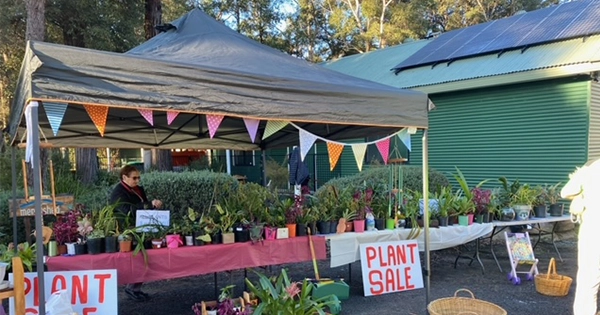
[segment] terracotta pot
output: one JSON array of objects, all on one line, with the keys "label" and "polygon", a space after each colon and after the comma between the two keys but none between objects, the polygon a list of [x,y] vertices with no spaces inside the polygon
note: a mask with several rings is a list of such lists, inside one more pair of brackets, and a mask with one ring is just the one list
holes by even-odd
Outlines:
[{"label": "terracotta pot", "polygon": [[119,251],[122,252],[130,252],[131,250],[132,245],[132,241],[130,240],[124,240],[119,242]]},{"label": "terracotta pot", "polygon": [[297,225],[295,224],[286,224],[287,229],[288,227],[289,234],[289,238],[297,237],[296,236],[296,229]]},{"label": "terracotta pot", "polygon": [[64,245],[58,245],[57,247],[58,251],[58,255],[62,255],[67,254],[67,246],[63,244]]},{"label": "terracotta pot", "polygon": [[163,240],[161,239],[152,239],[151,244],[152,242],[152,248],[154,249],[158,249],[162,247]]},{"label": "terracotta pot", "polygon": [[350,222],[346,222],[345,225],[345,232],[352,232],[353,230],[354,225],[352,221]]}]

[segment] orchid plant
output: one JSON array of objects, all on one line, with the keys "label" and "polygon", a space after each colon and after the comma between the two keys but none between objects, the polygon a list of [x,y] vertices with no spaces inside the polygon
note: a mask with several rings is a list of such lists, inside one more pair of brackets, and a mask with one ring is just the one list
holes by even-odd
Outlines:
[{"label": "orchid plant", "polygon": [[78,232],[81,237],[77,242],[81,244],[86,243],[87,239],[88,236],[92,233],[94,229],[93,228],[92,222],[88,215],[84,215],[77,223],[78,226],[77,229]]}]

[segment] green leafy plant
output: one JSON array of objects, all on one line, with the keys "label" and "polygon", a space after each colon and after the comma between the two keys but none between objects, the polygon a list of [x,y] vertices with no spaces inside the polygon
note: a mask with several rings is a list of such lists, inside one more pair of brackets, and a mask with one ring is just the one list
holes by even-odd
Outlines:
[{"label": "green leafy plant", "polygon": [[527,184],[523,184],[525,185],[520,186],[518,190],[512,195],[512,204],[515,205],[532,205],[537,197],[538,196],[538,192]]},{"label": "green leafy plant", "polygon": [[554,185],[548,186],[547,187],[547,201],[550,205],[555,204],[557,204],[561,198],[560,192],[560,188],[561,182],[558,183]]},{"label": "green leafy plant", "polygon": [[259,278],[257,283],[253,283],[246,278],[246,283],[251,292],[258,298],[260,302],[254,311],[253,315],[273,315],[277,314],[294,315],[325,315],[327,308],[339,308],[340,302],[334,294],[317,299],[312,298],[312,292],[314,285],[306,279],[302,282],[291,282],[286,272],[283,268],[281,272],[276,278],[271,280],[264,275],[255,271]]},{"label": "green leafy plant", "polygon": [[36,245],[34,244],[30,245],[26,242],[18,244],[16,254],[14,248],[14,244],[10,242],[8,246],[4,244],[0,245],[0,254],[1,252],[0,261],[8,264],[7,269],[12,269],[12,258],[16,255],[21,258],[23,264],[29,272],[33,272],[33,267],[36,262]]},{"label": "green leafy plant", "polygon": [[452,191],[452,186],[445,186],[440,188],[436,194],[436,197],[438,201],[438,215],[441,217],[448,217],[453,209],[455,202],[455,197]]}]

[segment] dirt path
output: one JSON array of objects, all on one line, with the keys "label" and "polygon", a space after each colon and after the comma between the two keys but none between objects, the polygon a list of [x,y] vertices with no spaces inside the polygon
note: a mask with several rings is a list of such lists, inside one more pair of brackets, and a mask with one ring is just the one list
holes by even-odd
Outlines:
[{"label": "dirt path", "polygon": [[[548,297],[537,293],[533,282],[525,281],[517,287],[506,279],[510,266],[504,242],[497,242],[496,252],[504,272],[499,271],[491,255],[482,253],[482,260],[485,267],[484,275],[477,261],[469,266],[469,261],[464,259],[459,260],[457,268],[453,267],[458,249],[449,249],[432,253],[432,272],[430,292],[430,300],[453,296],[457,289],[465,288],[471,290],[477,298],[496,304],[507,310],[508,314],[551,314],[564,315],[571,314],[575,285],[574,281],[568,297]],[[156,282],[147,284],[144,289],[153,296],[152,300],[144,303],[129,301],[122,291],[119,294],[119,313],[125,315],[139,315],[193,314],[191,307],[194,302],[214,299],[214,275],[202,276]],[[363,297],[360,264],[355,262],[352,266],[351,299],[342,302],[343,314],[426,314],[425,289],[372,297]],[[564,261],[557,261],[558,273],[575,278],[576,272],[576,240],[571,236],[557,243]],[[271,274],[277,274],[282,267],[287,267],[293,280],[300,280],[312,274],[312,265],[308,263],[272,267]],[[540,261],[539,268],[541,273],[545,273],[550,257],[557,257],[551,244],[540,243],[536,249],[535,254]],[[226,273],[219,274],[218,283],[220,288],[230,283],[237,285],[235,293],[239,294],[243,289],[243,271],[237,271],[230,274]],[[326,260],[318,263],[322,276],[348,278],[348,266],[330,269]],[[197,262],[202,265],[202,258]],[[468,249],[474,245],[469,244]]]}]

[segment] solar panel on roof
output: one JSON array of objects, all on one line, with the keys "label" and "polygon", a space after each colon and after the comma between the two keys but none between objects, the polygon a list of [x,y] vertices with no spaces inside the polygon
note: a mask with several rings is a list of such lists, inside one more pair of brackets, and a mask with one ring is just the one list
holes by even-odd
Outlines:
[{"label": "solar panel on roof", "polygon": [[[424,60],[434,53],[442,46],[447,42],[451,40],[455,36],[463,30],[456,30],[450,32],[441,34],[440,36],[422,48],[416,53],[412,55],[408,58],[404,60],[401,64],[411,65],[414,64],[422,64]],[[421,53],[425,51],[427,53]]]},{"label": "solar panel on roof", "polygon": [[559,38],[569,38],[593,34],[597,34],[600,30],[600,1],[593,1],[578,17],[572,24],[559,35]]},{"label": "solar panel on roof", "polygon": [[596,34],[600,34],[600,1],[596,0],[586,1],[581,0],[565,3],[555,6],[483,24],[477,25],[457,31],[444,34],[395,67],[394,70],[399,71],[409,68],[433,64],[465,57],[521,48],[527,46]]},{"label": "solar panel on roof", "polygon": [[484,51],[485,47],[486,47],[498,37],[508,29],[510,29],[513,24],[518,22],[518,21],[525,16],[522,14],[507,18],[493,21],[493,23],[486,31],[481,33],[475,38],[471,41],[471,45],[469,47],[465,47],[455,54],[454,58],[462,57],[480,53]]},{"label": "solar panel on roof", "polygon": [[567,8],[560,10],[555,10],[552,14],[547,17],[526,35],[517,45],[520,46],[525,46],[537,43],[554,40],[559,37],[560,34],[577,20],[577,17],[591,4],[588,2],[577,2]]}]

